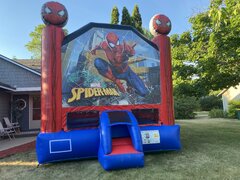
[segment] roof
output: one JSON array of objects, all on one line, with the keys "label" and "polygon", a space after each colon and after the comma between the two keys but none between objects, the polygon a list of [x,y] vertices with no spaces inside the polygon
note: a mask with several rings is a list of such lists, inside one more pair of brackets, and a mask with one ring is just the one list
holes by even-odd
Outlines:
[{"label": "roof", "polygon": [[31,72],[32,73],[37,74],[35,75],[41,76],[41,73],[24,65],[16,61],[10,59],[0,54],[0,58],[4,60],[9,62],[10,63],[14,64],[26,70]]},{"label": "roof", "polygon": [[17,89],[7,84],[5,84],[1,82],[0,83],[0,88],[7,90],[14,91]]},{"label": "roof", "polygon": [[225,93],[228,89],[223,89],[219,94],[218,92],[217,96],[220,96]]},{"label": "roof", "polygon": [[240,82],[238,85],[234,86],[232,86],[228,88],[223,89],[217,96],[223,95],[223,94],[231,88],[233,87],[234,88],[238,88],[238,90],[240,86]]},{"label": "roof", "polygon": [[41,91],[41,88],[39,87],[30,87],[20,88],[16,88],[4,83],[0,82],[0,89],[2,89],[14,92],[30,92],[28,91],[32,92],[36,92]]},{"label": "roof", "polygon": [[14,61],[21,64],[34,70],[38,72],[42,71],[41,70],[41,60],[33,59],[18,59],[14,60]]}]

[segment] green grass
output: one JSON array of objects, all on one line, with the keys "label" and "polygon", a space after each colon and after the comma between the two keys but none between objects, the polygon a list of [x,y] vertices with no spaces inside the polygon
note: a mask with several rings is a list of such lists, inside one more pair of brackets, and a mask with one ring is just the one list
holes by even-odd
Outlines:
[{"label": "green grass", "polygon": [[23,153],[0,159],[0,179],[20,179],[24,180],[33,179],[35,180],[40,179],[69,179],[77,179],[82,180],[89,179],[93,180],[98,179],[124,180],[129,179],[147,180],[152,179],[156,180],[161,179],[167,180],[178,179],[190,180],[201,179],[205,180],[206,179],[240,179],[240,121],[235,120],[213,119],[200,119],[196,120],[180,120],[176,122],[181,125],[181,132],[182,150],[178,152],[163,152],[145,155],[145,168],[123,170],[108,172],[104,171],[96,159],[66,162],[44,165],[37,168],[35,152]]}]

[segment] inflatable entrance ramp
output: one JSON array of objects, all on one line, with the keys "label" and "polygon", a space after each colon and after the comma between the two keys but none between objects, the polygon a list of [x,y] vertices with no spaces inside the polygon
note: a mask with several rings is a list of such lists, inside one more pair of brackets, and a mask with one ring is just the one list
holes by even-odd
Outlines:
[{"label": "inflatable entrance ramp", "polygon": [[142,167],[144,166],[144,156],[142,146],[141,136],[139,127],[136,119],[132,113],[128,111],[104,111],[100,117],[100,145],[98,154],[98,158],[100,163],[105,170],[109,170],[129,168]]}]

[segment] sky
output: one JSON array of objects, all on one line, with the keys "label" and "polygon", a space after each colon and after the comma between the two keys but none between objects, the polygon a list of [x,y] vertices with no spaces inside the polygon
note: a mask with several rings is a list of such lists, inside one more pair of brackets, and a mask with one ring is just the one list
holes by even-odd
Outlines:
[{"label": "sky", "polygon": [[[152,16],[156,14],[164,14],[169,17],[172,23],[172,30],[170,34],[180,34],[185,31],[190,30],[191,26],[188,20],[190,17],[200,12],[206,11],[210,3],[210,0],[57,0],[61,3],[68,9],[69,19],[67,24],[65,27],[69,33],[73,32],[90,22],[106,23],[110,22],[111,11],[114,6],[118,7],[120,14],[120,21],[121,19],[121,12],[123,7],[126,6],[131,15],[135,4],[138,4],[142,18],[143,26],[148,29],[149,22]],[[27,59],[31,58],[32,54],[28,52],[25,46],[30,40],[29,33],[33,31],[36,26],[43,23],[40,14],[42,5],[49,0],[0,0],[0,54],[10,58]]]}]

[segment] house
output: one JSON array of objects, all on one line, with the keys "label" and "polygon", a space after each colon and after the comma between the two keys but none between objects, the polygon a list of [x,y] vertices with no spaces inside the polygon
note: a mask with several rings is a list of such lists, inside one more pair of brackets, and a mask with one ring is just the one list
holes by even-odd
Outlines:
[{"label": "house", "polygon": [[41,80],[41,74],[39,70],[35,70],[16,61],[10,59],[0,54],[0,121],[4,117],[8,117],[14,122],[19,122],[21,131],[26,131],[38,129],[40,128],[40,119],[41,115],[40,102]]},{"label": "house", "polygon": [[26,66],[38,72],[41,72],[41,60],[35,59],[18,59],[14,60],[14,61]]},{"label": "house", "polygon": [[223,106],[223,110],[226,111],[228,111],[228,105],[230,101],[235,100],[240,100],[240,82],[237,86],[228,88],[229,89],[226,89],[219,93],[219,95],[222,95]]}]

